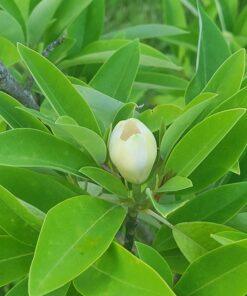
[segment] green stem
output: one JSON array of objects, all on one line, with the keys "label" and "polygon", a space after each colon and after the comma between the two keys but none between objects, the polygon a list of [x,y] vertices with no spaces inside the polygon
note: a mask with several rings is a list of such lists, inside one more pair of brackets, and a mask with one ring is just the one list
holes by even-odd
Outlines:
[{"label": "green stem", "polygon": [[129,208],[128,213],[126,219],[126,229],[125,236],[124,247],[131,252],[134,244],[136,229],[137,225],[137,219],[138,213],[135,209],[131,208]]},{"label": "green stem", "polygon": [[153,211],[149,209],[145,211],[145,212],[156,219],[162,223],[166,225],[170,228],[173,229],[174,227],[168,220],[163,217],[159,215]]}]

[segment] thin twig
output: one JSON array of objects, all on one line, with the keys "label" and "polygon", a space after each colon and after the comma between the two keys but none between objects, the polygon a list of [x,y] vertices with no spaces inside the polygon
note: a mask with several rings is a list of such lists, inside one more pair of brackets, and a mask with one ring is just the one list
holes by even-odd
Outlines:
[{"label": "thin twig", "polygon": [[26,106],[34,109],[38,109],[39,107],[34,98],[34,97],[31,92],[24,87],[19,84],[18,82],[1,61],[0,62],[0,89],[5,92],[12,96]]}]

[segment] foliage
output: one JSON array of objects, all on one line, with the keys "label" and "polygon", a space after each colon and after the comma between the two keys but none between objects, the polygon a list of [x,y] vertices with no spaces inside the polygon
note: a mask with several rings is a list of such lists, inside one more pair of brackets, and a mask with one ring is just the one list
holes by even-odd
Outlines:
[{"label": "foliage", "polygon": [[[245,0],[172,0],[146,1],[132,0],[0,0],[0,229],[0,295],[15,296],[89,296],[108,295],[153,296],[157,295],[240,296],[247,294],[247,114],[247,79],[245,66],[247,41],[247,6]],[[157,157],[149,177],[141,184],[132,184],[122,177],[112,161],[108,149],[112,131],[121,120],[138,119],[148,127],[156,139],[158,149]],[[118,156],[127,163],[126,154]]]}]

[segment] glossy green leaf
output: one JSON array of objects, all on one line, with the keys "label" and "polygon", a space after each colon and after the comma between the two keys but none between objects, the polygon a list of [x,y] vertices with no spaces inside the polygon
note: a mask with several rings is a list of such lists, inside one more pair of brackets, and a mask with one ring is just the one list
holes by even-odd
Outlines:
[{"label": "glossy green leaf", "polygon": [[[119,39],[114,39],[110,40],[102,40],[94,42],[86,47],[81,53],[76,56],[69,59],[63,61],[60,65],[61,68],[66,68],[78,65],[88,64],[103,63],[107,61],[117,50],[126,45],[130,42],[129,40]],[[152,47],[142,43],[139,44],[140,50],[140,65],[166,69],[181,70],[181,68],[175,64],[165,55]]]},{"label": "glossy green leaf", "polygon": [[107,151],[106,146],[102,138],[98,134],[91,130],[87,128],[70,124],[64,124],[57,121],[56,124],[51,126],[54,134],[59,137],[72,144],[73,143],[78,148],[83,150],[84,149],[89,153],[96,163],[101,164],[105,162]]},{"label": "glossy green leaf", "polygon": [[225,246],[212,251],[195,261],[186,271],[175,287],[176,294],[180,296],[194,295],[203,296],[201,295],[213,296],[217,295],[218,296],[233,295],[240,296],[246,294],[246,281],[245,281],[247,269],[247,240],[243,240],[243,241]]},{"label": "glossy green leaf", "polygon": [[93,265],[88,270],[83,273],[74,281],[76,289],[85,296],[95,296],[103,293],[109,296],[121,295],[138,296],[146,296],[155,295],[159,296],[164,295],[175,295],[169,287],[155,271],[143,262],[119,245],[117,244],[112,244],[105,254]]},{"label": "glossy green leaf", "polygon": [[214,101],[215,103],[212,105],[216,107],[224,101],[236,93],[240,88],[244,74],[245,68],[245,49],[240,49],[240,50],[231,55],[219,68],[214,74],[207,84],[203,90],[203,92],[211,92],[219,94]]},{"label": "glossy green leaf", "polygon": [[161,253],[166,251],[176,249],[177,247],[176,243],[173,237],[171,228],[165,225],[162,225],[162,226],[158,231],[153,242],[153,246],[157,251]]},{"label": "glossy green leaf", "polygon": [[31,207],[24,203],[16,197],[4,187],[0,186],[0,225],[3,230],[10,235],[20,241],[29,245],[35,245],[38,237],[39,231],[43,222],[43,215],[39,213],[34,211]]},{"label": "glossy green leaf", "polygon": [[[23,280],[22,280],[13,287],[6,295],[7,296],[27,296],[28,294],[28,279],[26,278]],[[70,285],[68,284],[50,293],[46,294],[46,296],[65,296],[69,295],[67,293]]]},{"label": "glossy green leaf", "polygon": [[63,178],[59,178],[51,175],[47,175],[23,168],[9,167],[0,166],[0,185],[4,187],[14,195],[44,212],[46,212],[52,207],[68,198],[78,195],[83,193],[83,191],[72,186]]},{"label": "glossy green leaf", "polygon": [[243,212],[242,212],[233,217],[230,221],[227,222],[227,226],[228,225],[235,228],[236,229],[245,232],[247,232],[247,212],[245,211]]},{"label": "glossy green leaf", "polygon": [[24,40],[25,38],[21,27],[17,20],[13,17],[7,12],[3,10],[1,10],[0,13],[0,30],[1,36],[2,36],[9,40],[13,43],[15,44],[17,42],[25,42]]},{"label": "glossy green leaf", "polygon": [[[33,248],[19,242],[13,238],[6,235],[1,235],[0,238],[0,286],[3,286],[12,282],[24,276],[28,273],[33,255]],[[17,296],[22,296],[21,294]]]},{"label": "glossy green leaf", "polygon": [[77,84],[77,88],[80,93],[81,93],[92,109],[97,117],[97,118],[102,125],[102,129],[105,130],[110,126],[114,120],[115,117],[120,108],[124,106],[125,105],[121,102],[104,94],[93,89],[88,87],[78,86]]},{"label": "glossy green leaf", "polygon": [[59,8],[56,12],[54,18],[57,20],[51,28],[49,33],[52,40],[56,39],[69,25],[73,23],[73,22],[80,14],[92,1],[93,0],[72,0],[68,1],[62,1],[62,3],[59,7]]},{"label": "glossy green leaf", "polygon": [[138,242],[135,243],[136,246],[139,258],[155,270],[166,282],[171,288],[172,286],[173,280],[173,276],[169,266],[162,256],[154,249],[151,247],[142,243]]},{"label": "glossy green leaf", "polygon": [[247,144],[247,139],[245,135],[247,126],[247,117],[245,114],[239,121],[220,143],[208,156],[197,168],[189,177],[193,183],[192,191],[198,191],[206,187],[216,181],[221,177],[225,175],[230,169],[239,159],[241,155],[244,151]]},{"label": "glossy green leaf", "polygon": [[186,88],[188,83],[187,80],[178,77],[174,75],[164,74],[156,72],[154,72],[140,71],[137,75],[134,85],[138,88],[143,89],[148,89],[146,90],[152,89],[160,91],[161,90],[177,90],[184,91]]},{"label": "glossy green leaf", "polygon": [[224,101],[212,111],[212,113],[216,113],[225,110],[227,110],[235,108],[247,108],[247,87],[244,88],[240,90],[236,93],[226,100]]},{"label": "glossy green leaf", "polygon": [[197,61],[197,65],[196,74],[190,83],[187,90],[186,95],[186,102],[189,102],[201,92],[207,83],[221,64],[230,56],[230,51],[226,42],[222,34],[219,30],[217,26],[210,18],[206,13],[198,0],[199,24],[200,28]]},{"label": "glossy green leaf", "polygon": [[108,59],[99,70],[90,82],[90,85],[97,90],[123,102],[127,101],[131,91],[133,83],[135,79],[139,65],[139,45],[138,41],[133,41],[121,48]]},{"label": "glossy green leaf", "polygon": [[42,123],[42,122],[26,112],[25,112],[21,109],[17,108],[22,106],[22,104],[20,103],[12,97],[5,93],[1,92],[0,93],[0,114],[2,117],[8,124],[11,128],[31,128],[39,130],[48,132],[48,129]]},{"label": "glossy green leaf", "polygon": [[10,15],[14,17],[20,25],[23,31],[24,35],[26,35],[26,24],[22,14],[19,8],[15,2],[14,0],[0,0],[0,7],[1,5],[3,9],[7,11]]},{"label": "glossy green leaf", "polygon": [[224,231],[222,232],[216,233],[211,235],[211,237],[215,239],[218,242],[223,245],[225,245],[233,243],[237,241],[244,240],[242,239],[247,239],[247,233],[236,231]]},{"label": "glossy green leaf", "polygon": [[218,232],[232,230],[227,226],[213,223],[209,222],[184,222],[186,223],[177,224],[173,229],[173,235],[178,246],[188,261],[192,262],[209,251],[216,248],[221,245],[213,239],[211,235]]},{"label": "glossy green leaf", "polygon": [[124,198],[128,198],[128,193],[127,189],[120,179],[119,178],[104,170],[100,168],[92,167],[84,167],[80,169],[81,173],[89,178],[110,192],[117,195],[117,197]]},{"label": "glossy green leaf", "polygon": [[[166,171],[178,174],[178,175],[186,177],[190,175],[210,153],[220,142],[234,126],[245,113],[245,109],[234,109],[221,112],[213,115],[207,118],[189,131],[175,147],[167,161],[166,167]],[[194,185],[193,178],[192,180]]]},{"label": "glossy green leaf", "polygon": [[158,192],[172,192],[182,190],[193,186],[191,180],[185,177],[177,176],[174,177],[165,182],[165,184],[161,186],[158,190]]},{"label": "glossy green leaf", "polygon": [[53,291],[73,279],[95,262],[108,248],[125,217],[125,210],[121,207],[93,197],[87,196],[78,196],[65,201],[61,203],[48,212],[46,219],[42,228],[38,243],[36,249],[30,272],[29,292],[31,296],[38,296]]},{"label": "glossy green leaf", "polygon": [[8,39],[1,36],[0,37],[0,58],[4,65],[8,67],[18,62],[20,59],[16,46],[10,41]]},{"label": "glossy green leaf", "polygon": [[0,134],[0,164],[2,165],[20,167],[43,167],[79,175],[78,170],[83,166],[95,164],[93,163],[95,162],[82,152],[66,142],[56,138],[56,137],[40,131],[31,129],[17,129],[9,131]]},{"label": "glossy green leaf", "polygon": [[88,128],[93,130],[98,133],[99,133],[98,125],[94,116],[90,108],[86,102],[80,94],[76,90],[72,85],[65,75],[56,68],[53,64],[36,52],[24,46],[19,44],[18,49],[21,56],[26,65],[32,74],[36,82],[53,107],[57,114],[62,116],[65,115],[71,116],[73,118],[81,125]]},{"label": "glossy green leaf", "polygon": [[159,24],[141,24],[143,25],[138,25],[130,27],[117,31],[111,32],[104,35],[103,38],[110,39],[115,38],[136,39],[136,38],[141,39],[146,39],[160,37],[174,36],[184,34],[188,33],[187,32],[183,30],[176,27],[167,25]]},{"label": "glossy green leaf", "polygon": [[175,105],[161,104],[152,109],[149,109],[141,113],[138,117],[138,119],[142,121],[152,132],[154,132],[160,129],[162,125],[163,124],[168,125],[172,123],[182,112],[182,109]]},{"label": "glossy green leaf", "polygon": [[178,117],[174,122],[168,129],[164,135],[161,143],[160,152],[163,159],[167,159],[168,156],[173,148],[180,138],[198,118],[202,113],[208,106],[210,102],[209,100],[206,101],[201,103],[188,110]]},{"label": "glossy green leaf", "polygon": [[167,24],[177,26],[183,28],[187,27],[186,26],[186,22],[185,11],[181,2],[179,1],[181,0],[162,0],[161,3],[162,3],[162,7],[164,22]]},{"label": "glossy green leaf", "polygon": [[40,41],[40,39],[45,32],[47,30],[51,23],[55,13],[62,2],[62,0],[41,0],[33,10],[29,18],[28,23],[28,37],[29,41],[31,44],[35,44]]},{"label": "glossy green leaf", "polygon": [[232,217],[242,208],[247,204],[246,198],[247,190],[247,182],[243,182],[241,183],[237,183],[224,185],[217,188],[212,189],[199,195],[188,202],[182,207],[178,209],[168,216],[168,220],[173,224],[184,222],[197,221],[206,221],[218,223],[224,223]]},{"label": "glossy green leaf", "polygon": [[232,31],[236,17],[237,17],[238,5],[238,0],[215,0],[216,5],[219,17],[221,24],[222,29],[225,31]]}]

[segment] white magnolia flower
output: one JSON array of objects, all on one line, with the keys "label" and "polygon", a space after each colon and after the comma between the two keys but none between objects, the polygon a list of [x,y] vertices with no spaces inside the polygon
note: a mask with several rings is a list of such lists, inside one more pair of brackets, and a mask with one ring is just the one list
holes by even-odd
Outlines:
[{"label": "white magnolia flower", "polygon": [[132,183],[139,184],[143,183],[148,177],[150,173],[156,158],[157,154],[157,148],[156,141],[151,131],[140,121],[136,119],[132,118],[127,120],[121,121],[116,125],[112,132],[109,143],[109,149],[110,157],[113,163],[117,168],[121,175],[128,181]]}]

